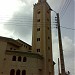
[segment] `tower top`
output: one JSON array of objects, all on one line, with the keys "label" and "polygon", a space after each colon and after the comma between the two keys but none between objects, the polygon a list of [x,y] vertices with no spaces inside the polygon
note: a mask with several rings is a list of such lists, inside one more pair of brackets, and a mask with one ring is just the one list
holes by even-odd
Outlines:
[{"label": "tower top", "polygon": [[46,2],[46,0],[38,0],[38,2]]}]

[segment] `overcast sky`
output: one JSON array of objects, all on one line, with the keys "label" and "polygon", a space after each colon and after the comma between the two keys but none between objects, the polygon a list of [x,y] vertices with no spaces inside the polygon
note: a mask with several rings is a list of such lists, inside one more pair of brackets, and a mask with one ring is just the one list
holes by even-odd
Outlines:
[{"label": "overcast sky", "polygon": [[[26,42],[31,45],[32,43],[32,26],[33,22],[32,24],[33,18],[33,4],[37,3],[38,0],[0,0],[0,36],[10,37],[15,39],[19,39],[18,38]],[[63,45],[63,49],[65,61],[66,71],[68,71],[68,69],[71,73],[71,75],[74,75],[75,74],[74,71],[75,62],[74,57],[75,53],[74,55],[75,51],[74,49],[75,45],[74,34],[75,34],[74,32],[75,30],[73,30],[75,26],[74,19],[74,0],[47,0],[47,1],[52,9],[56,11],[57,12],[59,12],[60,16],[61,28],[62,39]],[[53,58],[56,63],[55,67],[55,71],[56,75],[57,75],[57,61],[59,60],[57,60],[59,56],[58,41],[57,33],[57,29],[53,27],[56,27],[53,22],[55,22],[54,17],[55,17],[55,13],[52,12],[52,31],[53,47]],[[63,28],[61,27],[65,27],[66,28]],[[69,29],[70,28],[72,29]]]}]

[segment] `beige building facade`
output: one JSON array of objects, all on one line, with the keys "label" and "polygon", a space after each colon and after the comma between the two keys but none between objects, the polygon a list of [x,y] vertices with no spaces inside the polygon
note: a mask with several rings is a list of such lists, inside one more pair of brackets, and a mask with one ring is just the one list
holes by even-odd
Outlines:
[{"label": "beige building facade", "polygon": [[22,41],[18,39],[19,40],[15,40],[10,38],[2,37],[0,37],[0,75],[41,75],[42,65],[42,61],[43,57],[41,55],[34,53],[30,52],[33,51],[31,49],[32,47],[26,43],[25,43]]},{"label": "beige building facade", "polygon": [[44,57],[43,62],[43,75],[54,75],[54,67],[53,63],[52,48],[52,42],[51,27],[51,9],[47,2],[45,1],[47,0],[38,0],[38,4],[37,2],[34,6],[33,13],[33,33],[32,37],[33,35],[32,40],[32,51],[35,53],[37,53],[43,56]]},{"label": "beige building facade", "polygon": [[31,46],[23,41],[19,39],[17,40],[11,39],[13,38],[0,37],[0,75],[54,75],[54,65],[55,63],[53,62],[52,49],[52,42],[51,27],[51,12],[50,8],[51,9],[47,2],[45,1],[47,0],[38,0],[38,1],[35,5],[34,3],[33,14],[33,27],[32,31],[33,29],[32,34],[32,46]]}]

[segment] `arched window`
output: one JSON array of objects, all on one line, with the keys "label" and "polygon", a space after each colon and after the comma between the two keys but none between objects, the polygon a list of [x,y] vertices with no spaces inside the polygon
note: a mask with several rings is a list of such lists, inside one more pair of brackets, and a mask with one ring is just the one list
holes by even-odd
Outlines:
[{"label": "arched window", "polygon": [[26,75],[26,70],[23,70],[22,73],[22,75]]},{"label": "arched window", "polygon": [[21,61],[21,56],[19,56],[18,59],[18,61]]},{"label": "arched window", "polygon": [[15,75],[15,71],[16,70],[12,69],[11,68],[10,75]]},{"label": "arched window", "polygon": [[12,61],[16,61],[16,56],[13,56]]},{"label": "arched window", "polygon": [[40,10],[39,9],[38,14],[40,14]]},{"label": "arched window", "polygon": [[20,70],[17,70],[16,73],[16,75],[20,75]]},{"label": "arched window", "polygon": [[26,62],[27,58],[25,56],[23,59],[23,62]]}]

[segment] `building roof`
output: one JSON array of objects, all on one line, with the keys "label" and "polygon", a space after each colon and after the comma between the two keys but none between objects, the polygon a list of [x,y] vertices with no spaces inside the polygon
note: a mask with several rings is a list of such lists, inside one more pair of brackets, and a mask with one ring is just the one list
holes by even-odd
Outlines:
[{"label": "building roof", "polygon": [[27,43],[19,39],[18,39],[15,41],[21,42],[28,45],[28,46],[32,46]]},{"label": "building roof", "polygon": [[9,43],[13,44],[17,46],[21,46],[21,44],[15,40],[11,38],[0,36],[0,41],[8,42]]},{"label": "building roof", "polygon": [[[30,46],[29,44],[26,43],[27,43],[19,39],[15,40],[11,38],[8,38],[8,37],[3,37],[3,36],[0,36],[0,41],[4,41],[4,42],[7,42],[17,46],[22,46],[22,43],[26,44]],[[22,42],[21,44],[20,42]],[[19,42],[19,41],[21,41]]]}]

